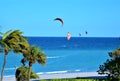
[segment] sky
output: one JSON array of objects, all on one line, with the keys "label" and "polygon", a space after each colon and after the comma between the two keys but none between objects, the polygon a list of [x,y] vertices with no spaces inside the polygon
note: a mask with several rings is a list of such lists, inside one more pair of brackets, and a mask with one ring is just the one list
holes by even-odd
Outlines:
[{"label": "sky", "polygon": [[[23,35],[28,36],[33,36],[52,37],[66,37],[67,33],[70,32],[72,37],[79,37],[79,34],[81,34],[81,37],[120,37],[120,0],[1,0],[0,3],[0,30],[1,32],[5,32],[9,30],[17,30],[17,29],[23,32]],[[62,26],[61,22],[53,20],[58,17],[60,18],[64,21],[64,25]],[[89,32],[88,33],[86,36],[85,31]]]}]

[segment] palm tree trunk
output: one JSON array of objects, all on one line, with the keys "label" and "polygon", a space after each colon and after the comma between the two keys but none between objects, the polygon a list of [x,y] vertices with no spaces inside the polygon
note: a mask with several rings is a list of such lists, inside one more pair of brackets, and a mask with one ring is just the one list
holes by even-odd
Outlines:
[{"label": "palm tree trunk", "polygon": [[6,60],[7,54],[4,54],[4,61],[1,74],[1,81],[3,80],[4,72],[4,71],[6,64]]},{"label": "palm tree trunk", "polygon": [[28,76],[28,81],[30,81],[31,70],[32,66],[33,65],[29,65],[29,69]]}]

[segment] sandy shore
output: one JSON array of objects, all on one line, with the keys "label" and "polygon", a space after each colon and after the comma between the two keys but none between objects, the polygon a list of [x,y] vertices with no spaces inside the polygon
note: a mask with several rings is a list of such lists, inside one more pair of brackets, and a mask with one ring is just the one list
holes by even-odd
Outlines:
[{"label": "sandy shore", "polygon": [[[40,79],[30,80],[33,81],[37,81],[41,79],[54,79],[67,78],[73,78],[82,77],[80,78],[87,77],[101,77],[106,75],[100,75],[96,72],[80,72],[78,73],[68,73],[54,74],[42,74],[38,75],[40,76]],[[15,81],[15,77],[13,76],[9,77],[4,77],[3,81]]]},{"label": "sandy shore", "polygon": [[7,76],[3,77],[3,81],[16,81],[15,78],[15,76],[13,76],[5,77]]}]

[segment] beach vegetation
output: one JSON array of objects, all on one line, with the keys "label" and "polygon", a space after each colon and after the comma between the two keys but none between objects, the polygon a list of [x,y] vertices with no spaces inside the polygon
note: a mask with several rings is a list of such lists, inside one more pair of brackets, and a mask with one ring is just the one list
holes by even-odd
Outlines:
[{"label": "beach vegetation", "polygon": [[24,57],[21,62],[22,62],[22,63],[25,67],[25,64],[26,60],[28,64],[29,62],[28,66],[29,64],[28,77],[28,81],[30,81],[30,77],[31,73],[32,65],[37,62],[40,64],[42,64],[44,66],[46,63],[46,56],[42,50],[39,50],[41,49],[35,46],[30,46],[23,54]]},{"label": "beach vegetation", "polygon": [[100,74],[106,74],[107,76],[108,81],[120,81],[120,48],[116,49],[115,51],[111,52],[108,53],[111,58],[112,59],[107,59],[107,60],[104,64],[100,65],[98,72]]},{"label": "beach vegetation", "polygon": [[2,81],[3,79],[4,71],[6,64],[6,58],[10,51],[12,51],[18,53],[19,52],[20,54],[20,50],[22,50],[26,48],[28,48],[29,45],[27,39],[22,35],[23,33],[19,30],[13,30],[15,31],[10,30],[4,33],[0,33],[2,37],[0,39],[0,45],[1,49],[0,47],[2,53],[3,51],[4,53],[4,60],[3,58],[4,61],[1,74],[1,79],[0,80]]},{"label": "beach vegetation", "polygon": [[[29,68],[23,65],[24,66],[22,66],[18,68],[17,69],[15,74],[16,78],[16,81],[28,81],[28,76]],[[36,79],[39,78],[39,77],[32,69],[31,71],[30,78],[32,79]]]},{"label": "beach vegetation", "polygon": [[91,79],[87,78],[75,79],[71,78],[73,79],[54,79],[42,80],[39,81],[107,81],[104,79]]}]

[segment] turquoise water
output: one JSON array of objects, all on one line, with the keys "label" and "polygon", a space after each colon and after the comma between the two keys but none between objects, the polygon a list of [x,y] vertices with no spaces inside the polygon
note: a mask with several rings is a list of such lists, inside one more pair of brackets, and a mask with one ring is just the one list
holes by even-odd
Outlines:
[{"label": "turquoise water", "polygon": [[[28,39],[30,44],[33,45],[35,45],[41,48],[45,53],[47,57],[47,63],[45,67],[44,67],[37,63],[33,65],[33,70],[38,73],[40,74],[51,73],[58,73],[75,72],[94,72],[98,70],[99,69],[99,65],[102,64],[109,58],[108,53],[109,52],[113,51],[120,46],[120,40],[117,38],[87,38],[81,37],[83,38],[75,37],[70,39],[72,40],[68,41],[65,37],[29,37]],[[14,75],[15,73],[16,68],[20,66],[21,65],[20,60],[22,59],[22,55],[15,54],[11,52],[10,52],[8,57],[7,58],[7,64],[5,70],[5,75],[10,76],[10,75]],[[3,60],[3,54],[0,54],[0,71],[2,66]]]}]

